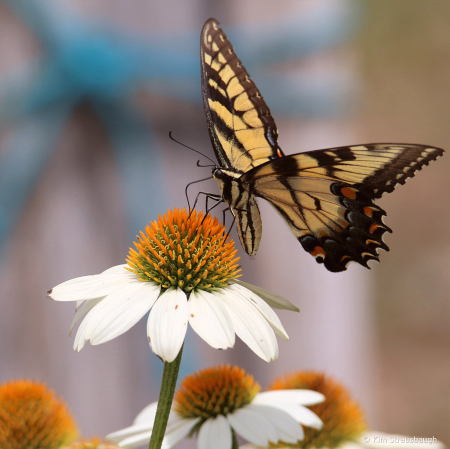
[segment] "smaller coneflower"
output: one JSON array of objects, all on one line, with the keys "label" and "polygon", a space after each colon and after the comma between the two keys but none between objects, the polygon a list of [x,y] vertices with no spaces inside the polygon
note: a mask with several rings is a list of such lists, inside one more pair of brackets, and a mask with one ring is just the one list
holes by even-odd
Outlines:
[{"label": "smaller coneflower", "polygon": [[[296,442],[304,437],[302,425],[320,429],[323,423],[312,411],[305,407],[324,401],[324,396],[317,392],[306,390],[286,391],[282,390],[259,393],[260,387],[248,373],[238,367],[220,366],[200,371],[188,376],[182,381],[176,394],[163,443],[163,447],[169,449],[186,436],[198,435],[198,449],[230,449],[237,446],[236,433],[252,443],[263,446],[280,441]],[[152,403],[139,413],[132,426],[111,434],[106,437],[118,443],[119,447],[136,447],[148,442],[152,433],[157,403]]]},{"label": "smaller coneflower", "polygon": [[322,403],[308,407],[323,421],[322,429],[306,428],[304,439],[293,444],[286,441],[281,441],[276,444],[261,445],[249,444],[241,447],[241,449],[339,449],[374,449],[382,447],[386,449],[391,448],[408,448],[423,449],[428,448],[433,443],[432,449],[444,449],[443,444],[436,440],[432,442],[430,437],[425,441],[396,435],[390,435],[380,432],[367,432],[367,427],[363,413],[358,404],[352,400],[350,394],[346,388],[336,381],[320,372],[308,371],[299,371],[275,380],[268,390],[275,391],[280,391],[304,389],[316,391],[324,395],[326,399]]},{"label": "smaller coneflower", "polygon": [[15,380],[0,385],[0,449],[59,449],[74,441],[78,434],[78,429],[67,407],[63,401],[55,396],[53,392],[43,383],[27,380]]},{"label": "smaller coneflower", "polygon": [[197,334],[214,348],[223,349],[233,347],[236,333],[258,356],[267,361],[278,358],[278,347],[274,332],[286,339],[287,335],[278,317],[271,307],[281,308],[298,311],[291,303],[277,295],[239,281],[239,272],[234,244],[216,218],[193,211],[189,214],[184,210],[175,209],[152,223],[140,235],[134,249],[130,249],[127,264],[113,267],[97,275],[81,277],[65,282],[49,291],[50,298],[60,301],[77,301],[79,308],[72,323],[72,327],[84,316],[75,338],[74,349],[80,351],[88,340],[94,345],[106,342],[126,332],[150,310],[147,327],[147,334],[152,350],[166,362],[173,362],[181,350],[189,323]]},{"label": "smaller coneflower", "polygon": [[75,442],[63,448],[65,449],[119,449],[119,447],[113,444],[103,441],[99,437],[94,437],[88,440],[83,440]]}]

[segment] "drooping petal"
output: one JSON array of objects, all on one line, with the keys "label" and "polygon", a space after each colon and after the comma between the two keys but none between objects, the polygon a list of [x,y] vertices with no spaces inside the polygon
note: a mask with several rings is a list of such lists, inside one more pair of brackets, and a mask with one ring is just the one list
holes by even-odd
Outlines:
[{"label": "drooping petal", "polygon": [[232,434],[229,422],[227,420],[223,415],[219,415],[215,418],[207,419],[205,423],[201,427],[198,436],[198,449],[231,449],[232,445]]},{"label": "drooping petal", "polygon": [[236,333],[255,353],[266,361],[275,360],[278,356],[278,347],[275,335],[270,325],[258,309],[231,290],[227,290],[226,294],[218,293],[226,306],[229,315],[232,320],[233,326]]},{"label": "drooping petal", "polygon": [[131,426],[112,433],[105,437],[113,442],[118,443],[128,438],[137,436],[144,433],[147,434],[149,431],[151,435],[151,433],[153,426],[153,422],[147,423],[134,424]]},{"label": "drooping petal", "polygon": [[279,440],[290,443],[295,443],[298,441],[303,440],[304,436],[303,427],[288,414],[281,410],[272,407],[268,405],[254,405],[253,403],[246,406],[247,410],[253,410],[263,416],[275,426]]},{"label": "drooping petal", "polygon": [[323,424],[319,417],[315,414],[309,409],[301,405],[295,404],[291,402],[277,402],[279,401],[271,403],[271,407],[273,407],[282,410],[288,414],[297,421],[302,424],[306,426],[318,429],[321,429]]},{"label": "drooping petal", "polygon": [[266,447],[269,445],[269,441],[276,443],[278,440],[278,435],[276,429],[273,424],[262,415],[254,410],[248,409],[248,407],[243,407],[230,414],[227,415],[227,419],[235,431],[247,440],[255,444]]},{"label": "drooping petal", "polygon": [[[114,326],[117,326],[117,308],[123,313],[131,298],[135,296],[145,285],[141,282],[132,282],[122,286],[101,300],[88,314],[88,322],[86,330],[86,338],[90,340],[97,339],[99,334],[105,331],[110,332],[114,332]],[[143,316],[142,314],[139,318]]]},{"label": "drooping petal", "polygon": [[138,281],[136,275],[126,270],[122,266],[118,266],[104,274],[79,277],[65,282],[53,288],[49,293],[49,297],[58,301],[75,301],[92,299],[102,297],[107,295],[124,285],[134,281]]},{"label": "drooping petal", "polygon": [[290,339],[289,338],[279,318],[270,306],[263,300],[259,296],[255,294],[251,291],[239,285],[232,285],[227,288],[232,290],[247,300],[259,310],[264,316],[271,326],[274,331],[280,336],[286,340]]},{"label": "drooping petal", "polygon": [[73,347],[74,351],[80,352],[81,350],[89,339],[86,335],[86,331],[89,320],[90,314],[93,311],[91,310],[87,315],[83,321],[81,323],[78,329],[74,340],[74,344]]},{"label": "drooping petal", "polygon": [[147,328],[147,333],[153,352],[161,357],[164,361],[171,362],[176,358],[183,344],[187,329],[188,319],[188,307],[186,294],[181,289],[169,289],[160,296],[151,310],[149,317]]},{"label": "drooping petal", "polygon": [[300,310],[294,305],[289,301],[277,294],[267,290],[239,280],[234,279],[233,282],[242,286],[250,290],[260,297],[270,306],[274,308],[283,309],[299,312]]},{"label": "drooping petal", "polygon": [[96,298],[98,299],[94,299],[84,302],[82,306],[77,310],[75,315],[70,326],[69,332],[69,336],[70,335],[74,327],[80,319],[84,317],[90,310],[100,302],[103,298]]},{"label": "drooping petal", "polygon": [[235,334],[231,319],[222,300],[209,292],[201,291],[197,292],[192,292],[189,298],[188,304],[189,310],[189,322],[195,332],[211,346],[217,349],[226,349],[234,346],[235,338]]},{"label": "drooping petal", "polygon": [[165,436],[162,443],[161,449],[169,449],[176,445],[182,439],[189,434],[191,430],[200,419],[201,418],[181,418],[174,422],[168,425]]},{"label": "drooping petal", "polygon": [[158,402],[153,402],[148,405],[138,414],[133,422],[133,424],[138,424],[148,422],[153,422],[155,418],[157,407]]},{"label": "drooping petal", "polygon": [[112,339],[120,335],[128,330],[142,318],[150,309],[158,298],[160,291],[160,286],[146,282],[137,282],[122,288],[104,298],[92,314],[89,327],[95,325],[90,335],[91,344],[95,345],[103,343]]},{"label": "drooping petal", "polygon": [[152,429],[148,431],[139,433],[121,440],[119,444],[121,448],[131,448],[140,447],[143,445],[148,445],[152,433]]},{"label": "drooping petal", "polygon": [[312,390],[302,389],[288,389],[284,390],[275,390],[258,393],[256,397],[254,398],[253,403],[270,405],[278,401],[283,402],[291,402],[305,406],[309,406],[319,404],[325,400],[325,396],[318,392]]}]

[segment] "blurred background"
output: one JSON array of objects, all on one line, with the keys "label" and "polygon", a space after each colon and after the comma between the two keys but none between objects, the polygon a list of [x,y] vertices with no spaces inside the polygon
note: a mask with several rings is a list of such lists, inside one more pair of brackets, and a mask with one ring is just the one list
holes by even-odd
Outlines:
[{"label": "blurred background", "polygon": [[[211,171],[195,167],[198,155],[170,141],[168,134],[213,157],[200,94],[199,34],[204,21],[212,16],[218,19],[270,107],[279,127],[280,145],[287,154],[329,147],[374,142],[422,143],[450,149],[450,27],[450,4],[445,0],[426,2],[419,0],[252,0],[221,2],[210,0],[133,0],[1,0],[0,11],[0,381],[26,377],[44,381],[68,402],[85,436],[100,435],[128,426],[145,404],[157,400],[162,364],[148,349],[144,320],[116,340],[74,354],[68,331],[74,312],[73,304],[54,303],[45,296],[51,287],[74,277],[97,273],[122,262],[138,230],[169,208],[187,206],[183,191],[188,182],[208,176]],[[365,410],[371,429],[438,439],[450,444],[450,300],[449,178],[450,160],[448,155],[378,202],[389,213],[386,222],[395,232],[385,238],[391,250],[368,270],[353,263],[346,273],[330,274],[298,245],[279,216],[261,201],[264,233],[258,256],[251,258],[240,249],[244,280],[280,293],[301,308],[300,314],[279,311],[291,341],[280,341],[280,359],[267,365],[239,341],[231,351],[214,351],[191,331],[184,354],[181,375],[218,363],[240,364],[265,387],[277,376],[298,369],[321,369],[347,385]],[[206,182],[197,189],[217,193],[215,182]],[[195,447],[188,440],[179,447]]]}]

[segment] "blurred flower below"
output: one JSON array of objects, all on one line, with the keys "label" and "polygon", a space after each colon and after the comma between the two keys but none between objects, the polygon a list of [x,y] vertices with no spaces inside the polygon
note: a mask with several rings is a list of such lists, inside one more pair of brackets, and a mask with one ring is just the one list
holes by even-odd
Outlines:
[{"label": "blurred flower below", "polygon": [[[162,447],[168,449],[174,446],[186,436],[198,435],[198,449],[229,449],[236,447],[236,432],[249,441],[259,445],[268,445],[270,441],[284,441],[295,442],[305,437],[302,425],[320,429],[323,423],[312,411],[305,407],[322,402],[326,398],[320,393],[304,389],[292,391],[279,390],[259,393],[260,387],[253,378],[242,369],[228,365],[206,369],[185,377],[176,393]],[[156,401],[143,409],[136,418],[132,426],[106,436],[121,447],[138,447],[148,442],[151,435],[156,412]]]},{"label": "blurred flower below", "polygon": [[325,396],[325,401],[309,408],[323,421],[322,429],[306,428],[304,439],[295,443],[290,443],[286,441],[277,444],[272,442],[267,445],[259,445],[249,444],[241,447],[241,449],[317,449],[321,448],[334,449],[338,448],[345,449],[376,449],[381,447],[385,449],[407,449],[411,448],[420,449],[430,448],[435,449],[443,449],[444,445],[435,439],[416,439],[379,432],[368,432],[367,427],[363,413],[357,403],[353,401],[347,389],[339,383],[322,373],[310,371],[299,371],[275,380],[268,389],[275,391],[285,391],[291,389],[305,389],[315,391]]}]

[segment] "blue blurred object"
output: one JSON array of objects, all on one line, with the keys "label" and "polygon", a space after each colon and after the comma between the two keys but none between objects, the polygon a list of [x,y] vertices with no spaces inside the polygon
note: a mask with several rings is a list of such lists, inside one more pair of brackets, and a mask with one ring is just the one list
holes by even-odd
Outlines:
[{"label": "blue blurred object", "polygon": [[[14,74],[13,81],[0,83],[0,116],[3,124],[12,124],[14,132],[4,146],[0,166],[0,246],[4,247],[5,239],[20,214],[29,195],[44,169],[63,127],[75,107],[82,102],[88,102],[100,117],[109,136],[120,172],[128,214],[131,236],[168,207],[164,196],[163,179],[151,125],[133,106],[132,95],[138,88],[201,104],[199,55],[199,28],[184,33],[171,29],[167,33],[127,34],[118,32],[111,23],[86,23],[61,1],[51,0],[3,0],[32,31],[43,47],[43,53],[23,70],[34,75],[30,78]],[[298,116],[324,116],[341,111],[343,93],[346,89],[333,73],[318,80],[307,75],[294,76],[263,70],[272,65],[306,57],[333,47],[352,33],[361,16],[355,2],[321,2],[302,16],[294,13],[283,21],[253,24],[246,28],[223,25],[248,70],[255,78],[268,103],[275,113]],[[190,366],[184,364],[182,377],[195,366],[195,357],[189,354]],[[146,195],[144,209],[142,200],[135,192],[156,192],[157,196]],[[193,345],[187,345],[186,350],[192,351]]]}]

